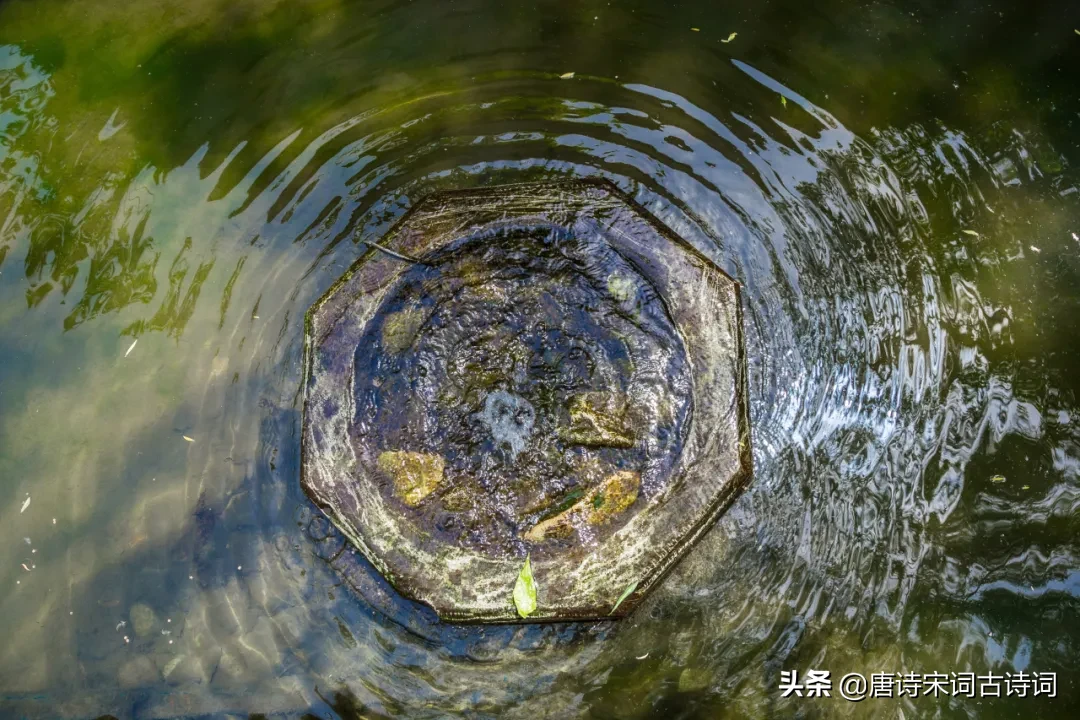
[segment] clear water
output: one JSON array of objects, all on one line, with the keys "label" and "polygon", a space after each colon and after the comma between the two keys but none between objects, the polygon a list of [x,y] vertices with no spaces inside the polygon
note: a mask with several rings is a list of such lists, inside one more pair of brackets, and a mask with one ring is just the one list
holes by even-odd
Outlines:
[{"label": "clear water", "polygon": [[[0,5],[0,519],[0,701],[4,717],[435,717],[1073,717],[1080,700],[1080,396],[1080,211],[1078,197],[1080,19],[1068,4],[782,2],[725,7],[712,3],[222,2],[109,3],[11,0]],[[434,190],[568,176],[607,176],[744,283],[756,478],[748,493],[627,622],[480,629],[440,625],[428,610],[401,600],[350,553],[298,488],[299,389],[303,310],[417,199]],[[780,670],[851,672],[1056,671],[1058,698],[782,699]]]}]

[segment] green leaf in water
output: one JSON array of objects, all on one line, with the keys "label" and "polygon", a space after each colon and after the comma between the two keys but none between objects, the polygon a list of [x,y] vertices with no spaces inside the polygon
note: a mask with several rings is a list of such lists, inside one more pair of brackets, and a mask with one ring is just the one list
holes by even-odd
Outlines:
[{"label": "green leaf in water", "polygon": [[726,39],[722,39],[721,42],[724,43],[729,43],[735,39],[737,35],[737,32],[733,32],[729,34],[729,35]]},{"label": "green leaf in water", "polygon": [[609,615],[614,613],[627,597],[628,597],[636,590],[638,583],[635,581],[628,585],[621,595],[619,597],[609,613]]},{"label": "green leaf in water", "polygon": [[783,107],[786,108],[787,102],[786,98],[785,96],[781,96],[781,102]]},{"label": "green leaf in water", "polygon": [[965,229],[961,231],[965,234],[970,235],[975,237],[979,237],[979,233],[973,230],[969,229]]},{"label": "green leaf in water", "polygon": [[995,475],[991,478],[991,482],[996,483],[1002,483],[1006,482],[1006,478],[1001,475]]},{"label": "green leaf in water", "polygon": [[561,79],[571,79],[575,76],[575,72],[568,72],[563,74],[562,74],[558,77]]},{"label": "green leaf in water", "polygon": [[530,559],[528,555],[518,576],[513,593],[513,600],[518,613],[522,618],[526,618],[537,609],[537,592],[531,569]]}]

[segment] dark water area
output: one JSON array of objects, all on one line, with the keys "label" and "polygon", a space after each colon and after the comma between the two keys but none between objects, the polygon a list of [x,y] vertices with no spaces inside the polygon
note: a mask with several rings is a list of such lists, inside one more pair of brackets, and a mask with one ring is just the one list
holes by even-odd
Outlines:
[{"label": "dark water area", "polygon": [[[1080,97],[1080,6],[1067,3],[712,3],[248,2],[85,3],[0,1],[0,520],[0,716],[16,718],[337,717],[483,718],[1074,717],[1080,702]],[[607,178],[743,284],[755,479],[729,512],[627,620],[486,628],[441,624],[429,609],[400,598],[342,539],[298,486],[304,311],[419,199],[434,191],[563,178]],[[1057,697],[782,698],[781,671],[1056,674]]]}]

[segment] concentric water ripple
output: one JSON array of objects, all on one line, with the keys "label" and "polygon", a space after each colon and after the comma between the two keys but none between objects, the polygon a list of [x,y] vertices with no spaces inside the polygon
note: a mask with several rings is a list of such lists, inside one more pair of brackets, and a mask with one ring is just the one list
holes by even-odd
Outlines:
[{"label": "concentric water ripple", "polygon": [[[645,717],[667,707],[697,718],[725,707],[748,717],[795,711],[774,695],[779,669],[826,667],[832,671],[1077,670],[1075,603],[1080,587],[1074,517],[1080,508],[1077,411],[1066,359],[1039,340],[1040,326],[1071,332],[1034,294],[1064,297],[1075,308],[1075,219],[1073,178],[1044,140],[994,126],[977,138],[939,124],[882,128],[859,137],[823,108],[738,60],[724,90],[741,102],[717,113],[664,89],[599,77],[501,73],[475,77],[467,89],[414,94],[342,121],[313,138],[300,128],[258,158],[246,147],[202,147],[179,167],[142,166],[134,175],[106,174],[86,196],[70,197],[31,148],[56,122],[49,109],[57,90],[27,51],[0,47],[0,241],[3,343],[11,358],[0,467],[17,481],[4,509],[2,613],[17,630],[0,658],[5,700],[37,713],[41,694],[66,701],[58,715],[125,708],[127,688],[137,688],[152,717],[221,712],[291,712],[329,706],[413,717]],[[402,600],[349,549],[298,488],[299,396],[304,310],[417,200],[432,191],[556,177],[603,177],[611,180],[742,283],[749,359],[755,480],[733,509],[632,618],[623,623],[480,629],[441,625],[429,610]],[[13,389],[40,365],[67,356],[78,359],[51,388]],[[147,633],[137,633],[130,608],[138,603],[154,609]],[[23,572],[24,534],[33,539],[35,572]],[[873,714],[885,706],[837,705],[836,713]],[[122,114],[97,134],[105,154]],[[974,705],[953,700],[952,713],[975,714]],[[81,687],[90,700],[70,701],[70,687]]]}]

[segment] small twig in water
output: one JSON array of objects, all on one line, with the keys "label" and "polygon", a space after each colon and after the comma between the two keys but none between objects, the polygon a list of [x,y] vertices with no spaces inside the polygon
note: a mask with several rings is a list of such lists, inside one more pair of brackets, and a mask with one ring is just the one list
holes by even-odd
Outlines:
[{"label": "small twig in water", "polygon": [[401,260],[415,264],[423,264],[420,260],[404,254],[399,253],[383,246],[372,241],[363,241],[370,246],[375,248],[391,256]]}]

